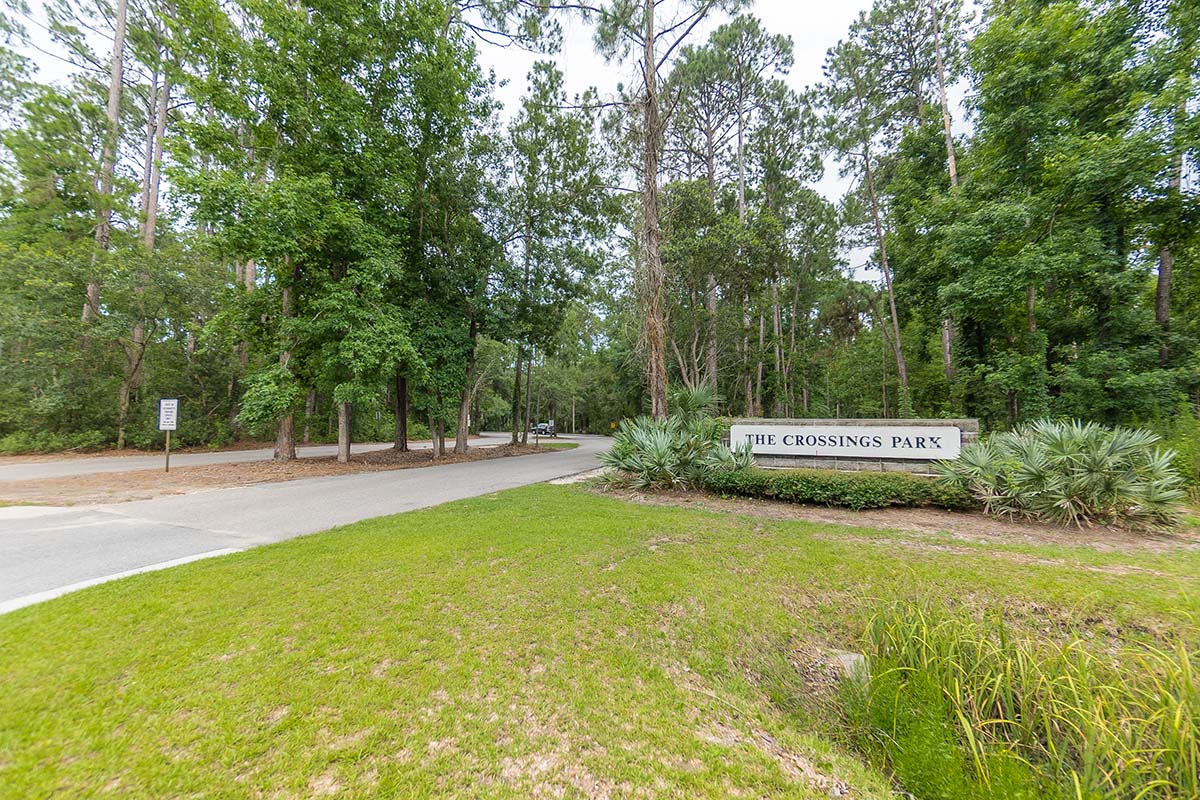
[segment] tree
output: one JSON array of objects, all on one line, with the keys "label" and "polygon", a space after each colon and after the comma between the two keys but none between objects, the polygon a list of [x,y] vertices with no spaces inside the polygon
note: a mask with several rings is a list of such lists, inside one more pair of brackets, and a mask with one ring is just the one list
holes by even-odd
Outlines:
[{"label": "tree", "polygon": [[895,289],[888,257],[884,223],[884,211],[876,178],[878,141],[889,119],[881,65],[871,57],[859,41],[849,40],[841,42],[828,53],[825,68],[826,82],[822,88],[827,109],[826,129],[829,140],[844,164],[843,174],[852,175],[860,181],[865,197],[866,211],[873,229],[879,268],[883,275],[889,306],[891,341],[901,387],[901,407],[905,416],[912,415],[907,362],[904,354]]},{"label": "tree", "polygon": [[[506,238],[513,253],[510,290],[513,301],[513,336],[517,344],[512,403],[512,441],[527,437],[529,421],[521,415],[521,363],[528,347],[530,376],[533,348],[545,350],[560,330],[566,309],[598,267],[598,243],[607,234],[604,204],[608,192],[594,141],[596,95],[592,91],[568,105],[562,74],[548,62],[538,62],[529,75],[530,90],[509,130],[513,182],[507,204],[509,234]],[[531,390],[526,377],[526,395]]]},{"label": "tree", "polygon": [[640,268],[634,273],[645,319],[643,332],[646,351],[646,374],[653,417],[663,420],[667,414],[667,372],[664,294],[666,279],[662,262],[659,199],[659,179],[666,116],[661,106],[659,92],[662,79],[660,72],[693,30],[713,11],[733,12],[742,5],[741,0],[686,0],[678,18],[662,24],[657,0],[615,1],[606,6],[581,6],[586,16],[598,20],[596,40],[601,52],[610,60],[622,60],[637,52],[641,87],[638,133],[641,155]]}]

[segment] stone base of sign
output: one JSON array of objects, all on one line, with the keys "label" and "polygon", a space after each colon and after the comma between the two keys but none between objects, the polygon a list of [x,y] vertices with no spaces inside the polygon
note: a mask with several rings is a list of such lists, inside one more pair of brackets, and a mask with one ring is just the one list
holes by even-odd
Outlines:
[{"label": "stone base of sign", "polygon": [[[905,472],[926,475],[931,474],[931,461],[912,459],[887,459],[799,456],[757,454],[754,458],[757,466],[774,469],[795,469],[800,468],[854,471]],[[966,445],[979,439],[979,424],[977,419],[791,419],[735,418],[728,421],[730,425],[746,425],[763,424],[805,427],[812,426],[849,425],[869,427],[886,426],[942,427],[950,426],[959,428],[962,433],[962,444]]]}]

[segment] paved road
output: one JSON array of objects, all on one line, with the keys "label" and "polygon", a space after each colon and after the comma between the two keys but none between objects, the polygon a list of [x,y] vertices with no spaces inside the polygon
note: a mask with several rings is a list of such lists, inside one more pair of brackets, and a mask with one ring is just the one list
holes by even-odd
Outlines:
[{"label": "paved road", "polygon": [[[164,461],[163,455],[149,455],[103,456],[66,458],[40,461],[20,460],[0,464],[0,481],[17,481],[162,468]],[[196,466],[229,463],[240,463],[270,460],[273,456],[273,448],[204,452],[172,453],[171,466]],[[297,453],[300,458],[337,455],[337,445],[312,445],[297,447]],[[482,440],[476,440],[473,444],[491,446],[508,442],[509,434],[484,434]],[[351,449],[356,453],[388,448],[393,445],[389,443],[355,443]],[[411,449],[429,449],[430,442],[412,442]]]},{"label": "paved road", "polygon": [[534,456],[477,461],[433,467],[316,478],[200,492],[118,504],[66,508],[0,507],[0,613],[112,578],[277,541],[368,518],[411,510],[582,472],[599,466],[595,456],[609,445],[606,437],[569,437],[581,445],[576,449]]}]

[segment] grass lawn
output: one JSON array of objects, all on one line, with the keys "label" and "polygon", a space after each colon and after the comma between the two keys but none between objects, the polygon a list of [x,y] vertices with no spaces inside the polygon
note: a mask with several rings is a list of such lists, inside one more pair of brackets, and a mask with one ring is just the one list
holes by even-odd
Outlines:
[{"label": "grass lawn", "polygon": [[580,444],[576,442],[542,441],[539,446],[544,449],[557,450],[569,450],[577,448]]},{"label": "grass lawn", "polygon": [[816,647],[854,648],[868,617],[888,598],[952,598],[981,607],[1003,605],[1032,629],[1055,635],[1054,623],[1068,618],[1102,636],[1145,638],[1175,632],[1195,641],[1200,614],[1200,553],[1194,548],[1130,553],[1061,545],[986,545],[929,537],[923,547],[896,547],[897,533],[633,504],[571,486],[541,485],[355,525],[247,552],[106,584],[0,618],[0,798],[87,797],[656,797],[829,797],[831,786],[845,787],[855,799],[893,797],[887,776],[858,758],[838,733],[836,708],[805,683],[798,655]]}]

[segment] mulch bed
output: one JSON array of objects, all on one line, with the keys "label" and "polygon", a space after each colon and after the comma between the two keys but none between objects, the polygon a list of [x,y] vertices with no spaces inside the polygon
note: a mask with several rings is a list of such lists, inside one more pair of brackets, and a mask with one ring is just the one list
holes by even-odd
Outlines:
[{"label": "mulch bed", "polygon": [[1101,526],[1078,528],[1033,521],[1000,519],[979,513],[956,512],[930,508],[884,508],[855,511],[847,509],[794,504],[781,501],[750,498],[729,498],[706,493],[671,490],[645,491],[596,487],[596,491],[614,494],[630,501],[652,505],[684,507],[771,519],[804,521],[844,526],[906,532],[919,536],[950,534],[953,539],[974,543],[1086,546],[1102,551],[1137,551],[1166,552],[1178,549],[1200,549],[1200,531],[1186,526],[1172,532],[1139,532]]},{"label": "mulch bed", "polygon": [[448,452],[435,460],[431,449],[400,452],[390,448],[360,453],[352,453],[350,463],[342,464],[333,456],[303,458],[288,462],[267,461],[174,467],[169,474],[157,469],[115,472],[24,481],[0,481],[0,502],[18,504],[69,505],[124,502],[195,491],[319,477],[414,468],[561,451],[530,445],[505,445],[494,447],[473,447],[463,454]]}]

